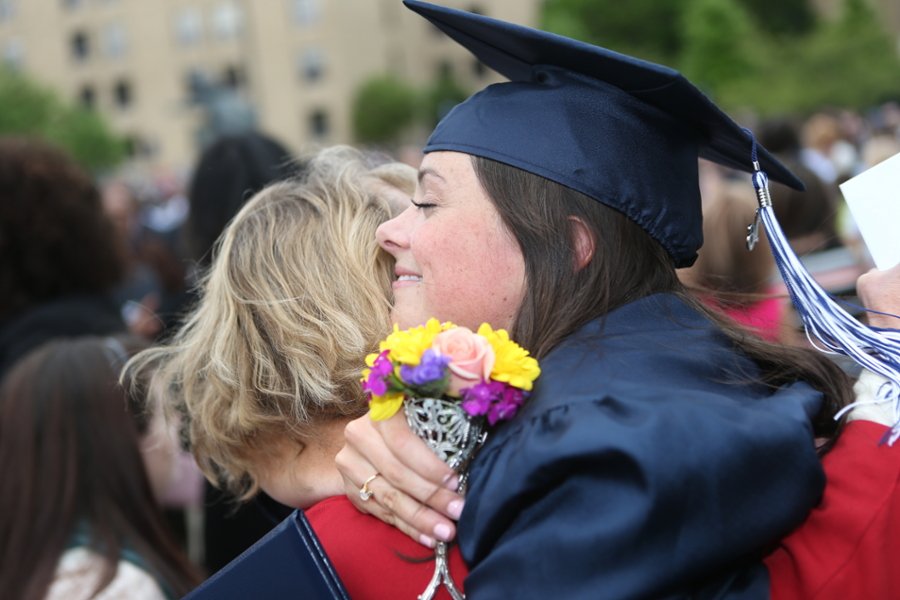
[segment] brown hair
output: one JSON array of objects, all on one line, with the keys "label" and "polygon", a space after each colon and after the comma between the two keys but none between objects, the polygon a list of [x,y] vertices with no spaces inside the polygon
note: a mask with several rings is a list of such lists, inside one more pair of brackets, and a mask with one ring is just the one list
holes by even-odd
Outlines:
[{"label": "brown hair", "polygon": [[40,141],[22,138],[0,138],[0,257],[0,321],[42,302],[77,293],[103,293],[120,280],[124,272],[124,260],[111,221],[104,213],[99,192],[89,176],[63,151]]},{"label": "brown hair", "polygon": [[180,596],[199,584],[198,577],[169,534],[150,487],[138,445],[138,423],[125,407],[128,402],[124,388],[116,382],[122,346],[95,337],[52,342],[26,356],[8,373],[0,390],[0,471],[4,479],[0,491],[0,597],[21,600],[41,600],[47,593],[59,560],[71,535],[82,522],[89,527],[91,549],[103,556],[107,567],[96,591],[104,588],[115,576],[122,549],[129,545],[146,563],[149,572]]},{"label": "brown hair", "polygon": [[392,215],[385,191],[391,186],[412,194],[416,171],[405,165],[377,160],[349,147],[335,147],[320,152],[308,161],[303,177],[269,185],[245,204],[221,237],[210,272],[202,282],[200,303],[168,345],[148,350],[134,359],[133,369],[157,368],[154,383],[169,391],[169,406],[187,417],[190,447],[202,470],[215,485],[220,479],[244,500],[252,496],[258,488],[255,472],[261,462],[274,454],[286,438],[315,438],[318,424],[331,420],[359,417],[368,410],[359,380],[365,357],[389,331],[390,290],[394,263],[377,245],[375,230]]},{"label": "brown hair", "polygon": [[[774,387],[798,380],[806,381],[825,395],[825,403],[813,425],[818,436],[835,436],[839,426],[830,417],[851,398],[852,388],[848,376],[825,356],[815,351],[772,344],[750,334],[705,306],[684,288],[677,277],[672,260],[662,246],[625,215],[581,193],[526,171],[485,158],[473,156],[472,163],[479,181],[518,242],[524,257],[526,272],[526,291],[511,334],[539,360],[565,338],[587,323],[625,304],[656,293],[672,293],[724,331],[734,344],[760,367],[762,381]],[[577,270],[572,215],[581,220],[593,236],[595,249],[592,261]]]}]

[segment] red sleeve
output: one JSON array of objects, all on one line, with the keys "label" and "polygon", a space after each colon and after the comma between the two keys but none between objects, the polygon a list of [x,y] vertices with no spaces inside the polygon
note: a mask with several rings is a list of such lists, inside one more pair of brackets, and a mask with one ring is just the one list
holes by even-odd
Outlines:
[{"label": "red sleeve", "polygon": [[875,600],[900,597],[900,492],[900,445],[878,444],[888,428],[870,421],[853,421],[848,424],[835,447],[823,460],[827,483],[822,502],[802,525],[789,535],[765,561],[770,574],[772,600],[842,600],[860,598]]},{"label": "red sleeve", "polygon": [[[353,600],[394,600],[402,598],[414,599],[425,590],[434,572],[433,552],[417,543],[395,528],[386,524],[374,517],[360,513],[344,495],[323,500],[305,513]],[[457,548],[454,544],[449,555],[451,575],[461,591],[468,571]],[[446,589],[442,585],[435,597],[440,600],[452,600]]]}]

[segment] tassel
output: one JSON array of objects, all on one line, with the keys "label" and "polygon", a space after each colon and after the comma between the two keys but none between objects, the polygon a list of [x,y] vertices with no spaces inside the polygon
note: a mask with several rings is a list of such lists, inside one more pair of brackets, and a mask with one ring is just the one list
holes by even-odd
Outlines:
[{"label": "tassel", "polygon": [[814,280],[793,251],[776,219],[768,187],[768,178],[758,163],[757,144],[751,131],[745,129],[752,139],[751,157],[754,169],[752,177],[759,204],[754,222],[748,229],[747,246],[751,251],[758,237],[760,222],[764,225],[775,260],[791,298],[806,328],[807,337],[813,346],[824,353],[848,356],[865,368],[888,379],[873,400],[853,403],[842,409],[834,418],[838,419],[854,407],[869,404],[892,403],[894,423],[882,440],[891,445],[900,437],[900,331],[866,326],[851,316],[838,305],[840,301],[829,294]]}]

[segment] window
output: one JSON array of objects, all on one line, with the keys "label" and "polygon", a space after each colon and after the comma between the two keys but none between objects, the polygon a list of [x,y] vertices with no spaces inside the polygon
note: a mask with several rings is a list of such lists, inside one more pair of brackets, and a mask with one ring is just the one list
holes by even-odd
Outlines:
[{"label": "window", "polygon": [[291,6],[294,20],[299,26],[308,27],[314,25],[320,18],[320,9],[318,0],[291,0]]},{"label": "window", "polygon": [[126,80],[119,80],[114,87],[114,100],[117,107],[121,109],[129,108],[133,102],[133,94],[131,84]]},{"label": "window", "polygon": [[88,110],[94,110],[96,103],[96,93],[94,87],[90,85],[85,85],[80,89],[78,100],[79,104],[84,108]]},{"label": "window", "polygon": [[181,45],[186,46],[190,46],[195,45],[200,42],[203,36],[203,28],[202,15],[200,9],[196,7],[189,7],[181,10],[176,16],[175,21],[175,30],[176,38]]},{"label": "window", "polygon": [[21,39],[17,38],[13,38],[5,41],[2,47],[2,61],[6,66],[15,71],[21,70],[24,62],[24,45]]},{"label": "window", "polygon": [[111,58],[119,58],[123,56],[127,53],[127,35],[125,27],[120,24],[113,24],[106,27],[103,32],[103,42],[105,49],[106,55]]},{"label": "window", "polygon": [[90,43],[88,35],[82,31],[78,31],[72,34],[70,41],[70,47],[72,56],[76,61],[81,62],[87,60],[90,54]]},{"label": "window", "polygon": [[16,9],[15,0],[0,0],[0,22],[8,21],[12,20],[16,13]]},{"label": "window", "polygon": [[217,38],[225,40],[235,38],[240,35],[243,25],[243,15],[240,7],[233,1],[221,2],[215,6],[212,16],[212,27]]},{"label": "window", "polygon": [[320,49],[312,48],[301,52],[298,58],[298,68],[300,76],[305,82],[312,83],[318,82],[322,79],[324,72],[324,54]]},{"label": "window", "polygon": [[322,139],[328,136],[329,132],[329,127],[328,114],[323,110],[319,109],[312,112],[309,117],[309,132],[312,137],[318,139]]}]

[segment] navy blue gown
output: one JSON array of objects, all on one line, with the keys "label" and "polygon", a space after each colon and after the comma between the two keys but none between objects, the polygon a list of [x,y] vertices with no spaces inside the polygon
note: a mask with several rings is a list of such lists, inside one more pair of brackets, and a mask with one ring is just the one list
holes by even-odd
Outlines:
[{"label": "navy blue gown", "polygon": [[775,391],[757,382],[758,370],[716,327],[672,295],[656,295],[634,302],[584,326],[541,361],[542,372],[532,396],[515,419],[494,431],[471,468],[465,509],[459,523],[460,547],[471,572],[464,583],[469,600],[492,598],[540,599],[709,598],[768,598],[768,575],[759,560],[761,549],[801,523],[823,492],[825,479],[815,450],[810,420],[821,404],[821,395],[802,382]]}]

